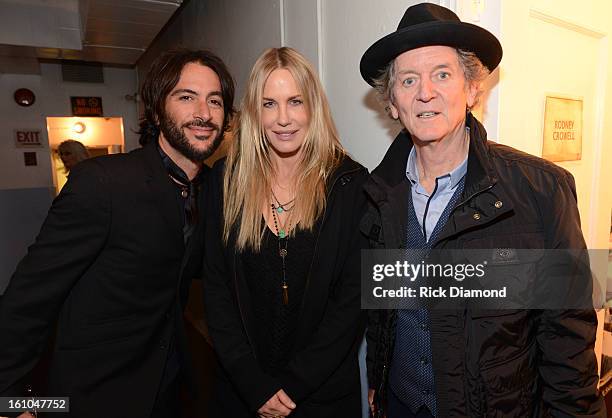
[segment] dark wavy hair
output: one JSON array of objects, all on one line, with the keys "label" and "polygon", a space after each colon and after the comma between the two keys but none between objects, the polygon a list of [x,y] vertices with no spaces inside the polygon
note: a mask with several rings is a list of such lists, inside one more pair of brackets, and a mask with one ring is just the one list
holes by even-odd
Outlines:
[{"label": "dark wavy hair", "polygon": [[144,106],[144,114],[140,121],[139,142],[143,146],[150,142],[157,141],[160,132],[159,123],[165,113],[165,102],[166,98],[179,81],[181,73],[185,65],[189,63],[198,63],[211,69],[219,76],[224,109],[224,120],[222,130],[226,131],[235,112],[233,105],[235,90],[235,83],[226,66],[220,58],[212,52],[204,50],[175,49],[166,52],[157,58],[153,63],[142,85],[141,94]]}]

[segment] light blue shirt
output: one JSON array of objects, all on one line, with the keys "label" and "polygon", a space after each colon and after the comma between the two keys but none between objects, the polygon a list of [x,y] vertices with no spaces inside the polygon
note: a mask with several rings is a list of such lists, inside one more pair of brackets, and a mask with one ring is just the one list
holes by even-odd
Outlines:
[{"label": "light blue shirt", "polygon": [[410,152],[407,163],[406,170],[406,175],[411,184],[411,195],[414,209],[421,228],[427,241],[435,227],[441,215],[455,191],[460,181],[467,174],[467,157],[451,172],[436,178],[436,184],[431,194],[428,194],[419,181],[419,174],[416,157],[416,147],[413,147]]}]

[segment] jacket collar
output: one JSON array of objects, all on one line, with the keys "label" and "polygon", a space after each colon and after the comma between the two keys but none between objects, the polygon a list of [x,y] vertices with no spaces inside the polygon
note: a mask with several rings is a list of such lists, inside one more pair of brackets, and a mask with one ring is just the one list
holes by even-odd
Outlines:
[{"label": "jacket collar", "polygon": [[173,231],[172,241],[172,245],[176,245],[178,249],[184,246],[182,229],[183,215],[176,187],[170,179],[162,161],[162,158],[157,149],[157,141],[144,146],[143,150],[145,166],[146,182],[153,200],[157,202],[156,206],[166,221]]},{"label": "jacket collar", "polygon": [[329,178],[328,183],[328,190],[331,190],[336,182],[349,174],[351,174],[366,169],[362,165],[356,162],[351,158],[347,155],[344,155],[341,160],[338,166],[332,173]]},{"label": "jacket collar", "polygon": [[[381,162],[372,173],[371,178],[365,186],[366,190],[376,202],[386,198],[385,191],[392,189],[399,185],[405,178],[407,160],[413,145],[412,138],[406,130],[402,130],[393,141]],[[466,119],[466,125],[470,130],[470,145],[468,153],[468,167],[464,192],[464,196],[470,196],[479,191],[489,188],[497,182],[497,177],[490,157],[486,131],[482,125],[472,114],[468,113]]]},{"label": "jacket collar", "polygon": [[491,187],[497,183],[497,175],[490,155],[490,151],[485,127],[469,112],[466,119],[466,125],[470,130],[470,147],[468,153],[468,167],[464,192],[464,196],[470,196],[477,192]]}]

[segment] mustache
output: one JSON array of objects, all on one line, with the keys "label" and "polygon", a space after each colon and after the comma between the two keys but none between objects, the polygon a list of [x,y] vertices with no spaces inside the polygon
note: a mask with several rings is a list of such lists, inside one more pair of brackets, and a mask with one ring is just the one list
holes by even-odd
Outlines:
[{"label": "mustache", "polygon": [[186,127],[188,128],[192,127],[209,128],[219,130],[219,126],[215,123],[209,120],[210,121],[205,121],[201,118],[197,118],[193,120],[188,122],[187,122],[182,125],[182,127]]}]

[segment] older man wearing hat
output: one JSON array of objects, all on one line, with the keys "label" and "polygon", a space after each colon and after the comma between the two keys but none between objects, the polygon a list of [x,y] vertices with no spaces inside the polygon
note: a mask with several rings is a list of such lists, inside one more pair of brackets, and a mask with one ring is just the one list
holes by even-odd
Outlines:
[{"label": "older man wearing hat", "polygon": [[[485,129],[470,112],[480,96],[482,82],[502,59],[502,48],[495,36],[480,27],[460,21],[452,11],[438,5],[425,3],[407,9],[396,31],[375,42],[363,55],[360,68],[363,78],[380,93],[392,118],[400,121],[405,129],[398,135],[365,187],[372,206],[360,226],[374,248],[459,249],[463,248],[584,249],[573,177],[569,172],[539,158],[487,141]],[[594,346],[597,322],[594,310],[478,310],[372,310],[368,332],[368,371],[371,407],[375,415],[388,418],[476,416],[489,417],[605,417],[605,408],[597,387],[598,377]]]}]

